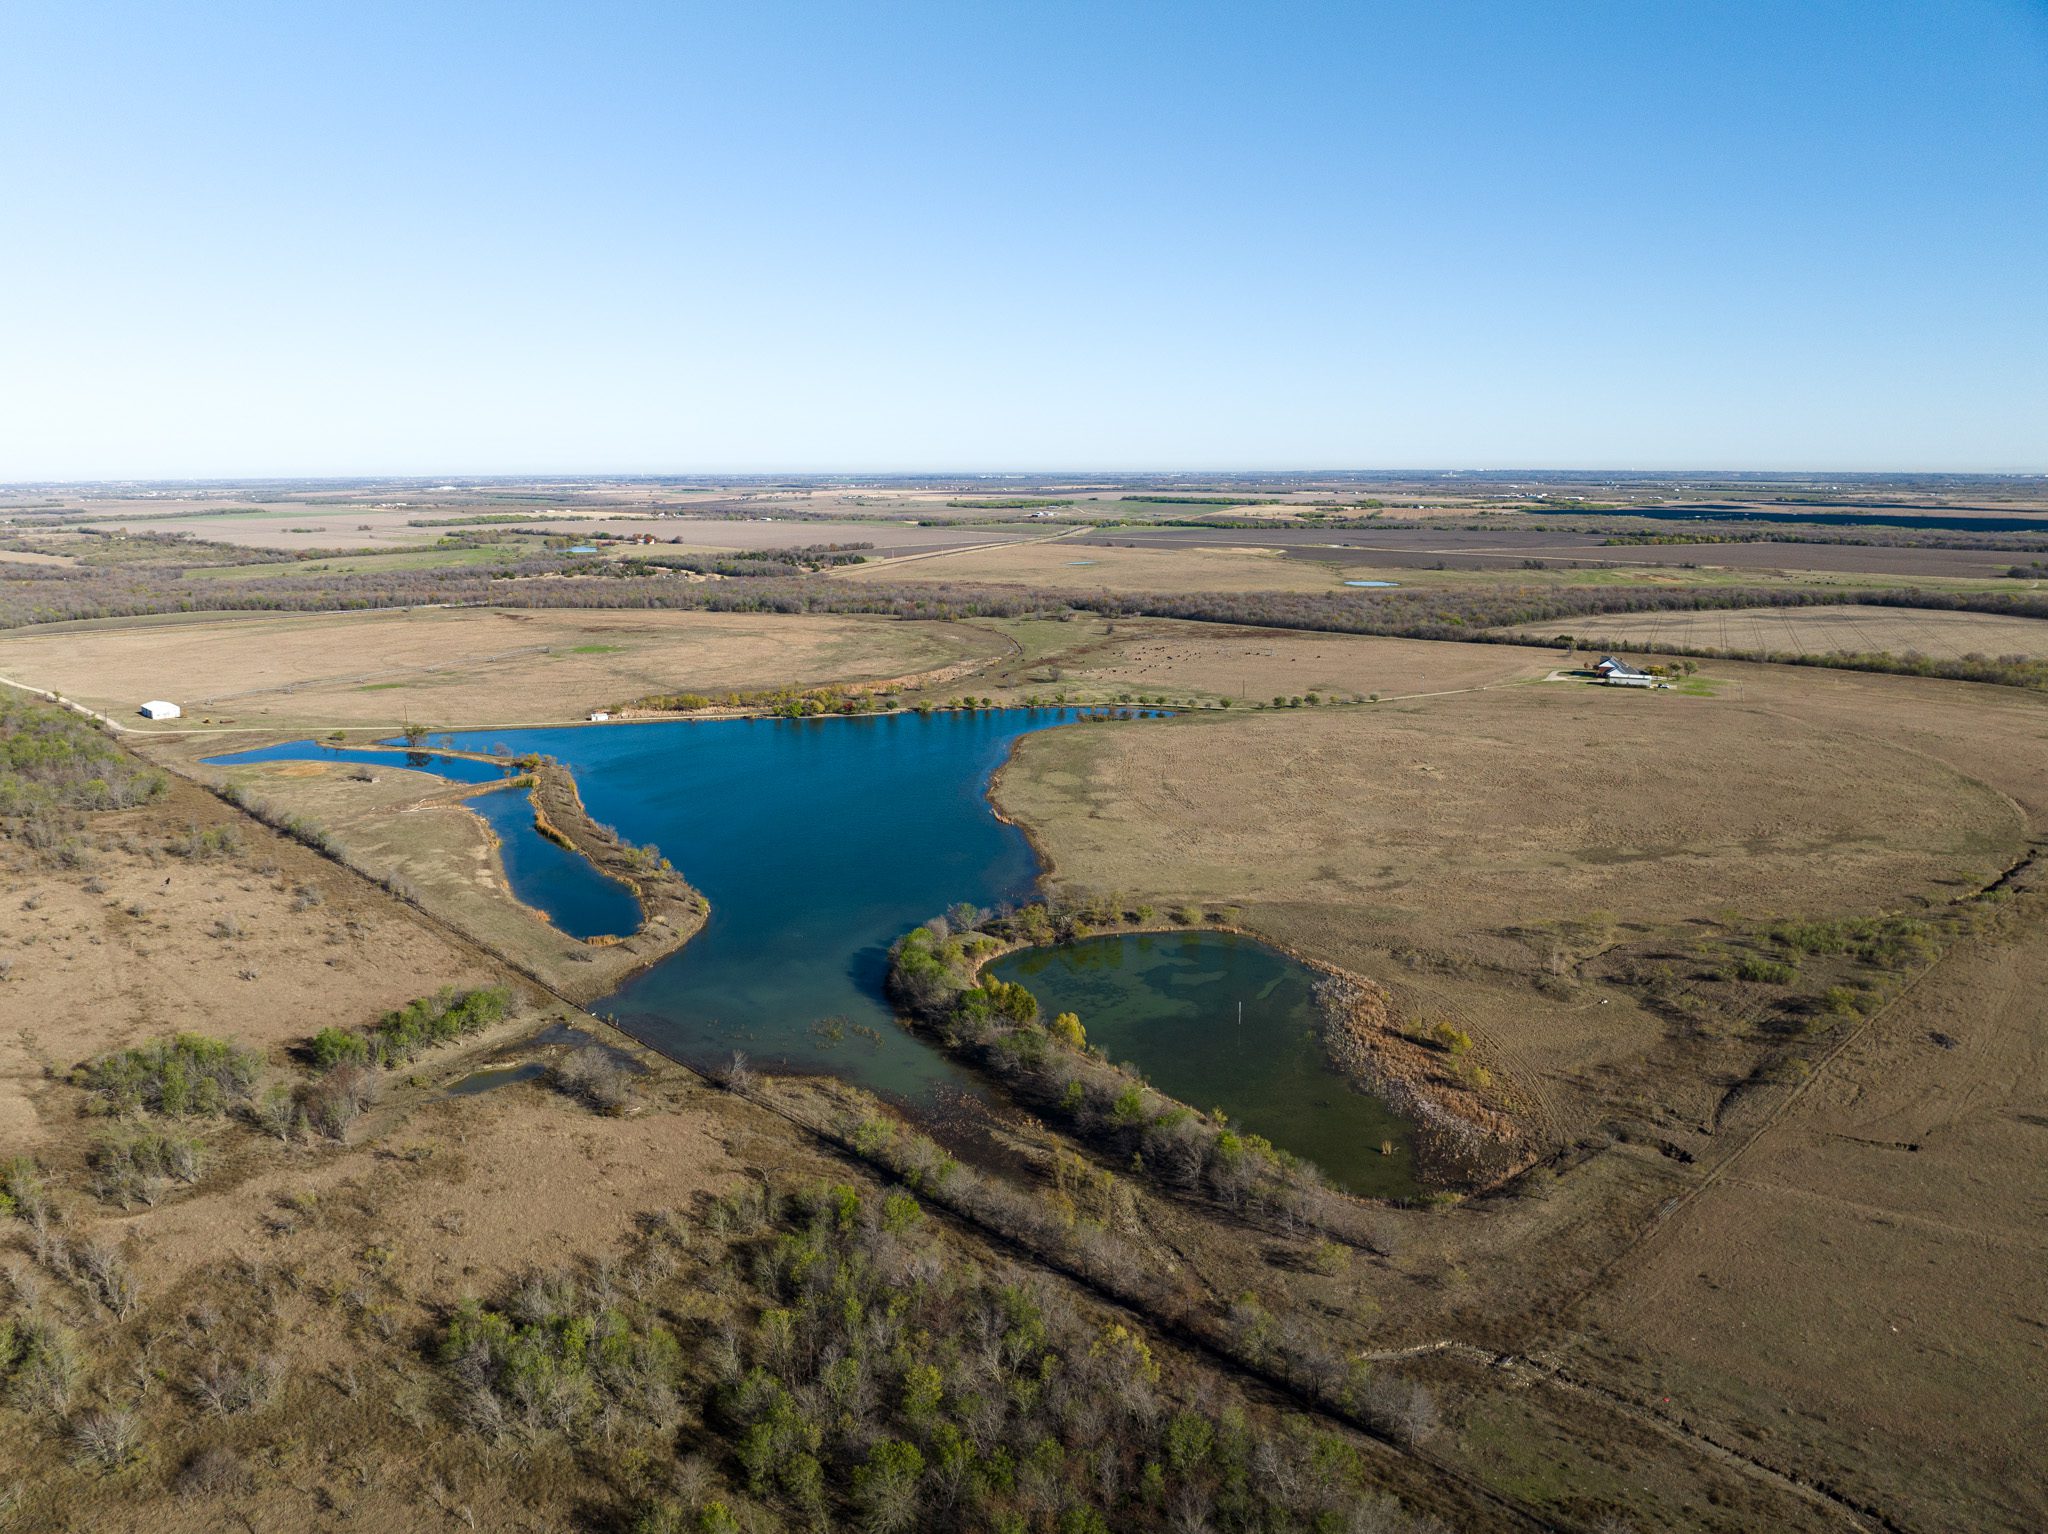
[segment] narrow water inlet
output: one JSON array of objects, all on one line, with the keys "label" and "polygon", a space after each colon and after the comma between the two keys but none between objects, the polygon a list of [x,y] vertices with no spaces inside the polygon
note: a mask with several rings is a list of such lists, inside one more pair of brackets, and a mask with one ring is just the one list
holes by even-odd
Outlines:
[{"label": "narrow water inlet", "polygon": [[539,1079],[546,1074],[547,1066],[541,1061],[527,1061],[507,1066],[487,1068],[470,1073],[450,1084],[445,1090],[445,1094],[452,1097],[478,1095],[505,1086]]}]

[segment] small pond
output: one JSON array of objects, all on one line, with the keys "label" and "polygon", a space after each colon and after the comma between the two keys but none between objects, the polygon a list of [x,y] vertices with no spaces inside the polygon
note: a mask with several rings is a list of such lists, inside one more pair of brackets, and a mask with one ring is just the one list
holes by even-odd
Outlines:
[{"label": "small pond", "polygon": [[506,1086],[542,1078],[548,1072],[545,1063],[538,1061],[528,1061],[506,1066],[491,1067],[475,1071],[455,1081],[446,1088],[447,1095],[454,1097],[479,1095]]},{"label": "small pond", "polygon": [[1350,579],[1343,582],[1344,586],[1358,588],[1394,588],[1398,586],[1398,582],[1388,580],[1366,579]]},{"label": "small pond", "polygon": [[1202,1110],[1221,1107],[1236,1124],[1315,1164],[1339,1187],[1358,1194],[1396,1198],[1417,1192],[1409,1125],[1378,1100],[1355,1088],[1331,1067],[1321,1041],[1313,971],[1257,941],[1230,932],[1113,935],[1007,955],[990,966],[991,973],[1031,989],[1047,1015],[1069,1010],[1080,1016],[1089,1041],[1115,1061],[1132,1063],[1160,1091]]}]

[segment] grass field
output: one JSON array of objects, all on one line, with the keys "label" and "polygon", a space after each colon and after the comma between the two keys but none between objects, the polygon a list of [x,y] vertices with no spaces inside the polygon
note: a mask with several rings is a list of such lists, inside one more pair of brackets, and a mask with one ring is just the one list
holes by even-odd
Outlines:
[{"label": "grass field", "polygon": [[[1760,1447],[1784,1461],[1840,1464],[1906,1527],[2028,1530],[2048,1526],[2048,1492],[2032,1449],[2048,1432],[2041,1382],[2040,1162],[2048,1121],[2048,1050],[2038,1001],[2048,983],[2048,938],[2039,894],[2020,902],[2006,932],[1972,941],[1862,1036],[1737,1165],[1644,1250],[1617,1284],[1592,1305],[1592,1352],[1608,1379],[1626,1378],[1655,1357],[1660,1390],[1686,1413],[1755,1423]],[[1873,1445],[1911,1446],[1905,1454],[1872,1452]]]},{"label": "grass field", "polygon": [[[1103,617],[950,622],[468,609],[85,624],[0,636],[0,672],[126,713],[182,676],[229,694],[210,716],[273,735],[408,716],[440,726],[564,718],[641,691],[896,675],[973,658],[976,693],[1234,702],[1181,718],[1070,727],[1024,740],[994,794],[1048,857],[1056,884],[1225,913],[1305,954],[1383,981],[1407,1023],[1451,1022],[1472,1038],[1457,1064],[1552,1157],[1516,1186],[1457,1207],[1371,1211],[1371,1238],[1332,1257],[1305,1233],[1208,1199],[1159,1197],[1123,1162],[1072,1175],[1087,1150],[1034,1123],[1001,1128],[1019,1194],[1095,1244],[1129,1240],[1136,1270],[1187,1285],[1195,1315],[1256,1313],[1437,1391],[1444,1419],[1423,1461],[1372,1450],[1432,1495],[1449,1467],[1573,1530],[1625,1506],[1630,1527],[1732,1533],[1878,1526],[1911,1533],[2042,1526],[2039,1279],[2048,902],[2025,875],[1944,953],[1931,941],[1890,971],[1761,935],[1779,917],[1828,924],[1883,915],[1926,926],[2041,842],[2048,822],[2048,700],[2013,689],[1713,660],[1687,690],[1646,694],[1548,683],[1556,651]],[[42,1155],[72,1190],[64,1238],[120,1242],[147,1286],[128,1320],[51,1283],[93,1355],[94,1406],[134,1402],[153,1436],[151,1458],[113,1476],[75,1470],[39,1429],[11,1461],[38,1503],[111,1528],[129,1477],[160,1491],[195,1444],[228,1438],[251,1467],[247,1494],[162,1500],[165,1527],[296,1526],[324,1513],[396,1529],[424,1505],[455,1525],[578,1516],[600,1448],[537,1437],[509,1454],[459,1426],[422,1344],[461,1291],[493,1292],[529,1260],[601,1264],[657,1206],[685,1207],[762,1175],[863,1178],[748,1102],[665,1074],[645,1079],[626,1117],[602,1118],[534,1085],[439,1101],[469,1052],[387,1073],[386,1096],[351,1143],[274,1143],[236,1123],[209,1131],[220,1158],[204,1180],[142,1210],[95,1207],[82,1190],[93,1134],[63,1073],[90,1053],[192,1025],[255,1045],[277,1075],[316,1026],[361,1021],[433,986],[579,966],[571,943],[507,900],[481,826],[441,783],[386,769],[364,785],[319,764],[274,764],[233,775],[419,895],[417,911],[179,781],[163,805],[98,816],[83,847],[61,857],[0,836],[10,892],[0,1003],[29,1020],[0,1039],[0,1143]],[[205,1343],[188,1317],[219,1309],[237,1346],[288,1353],[296,1372],[283,1406],[229,1420],[186,1409]],[[233,851],[194,859],[170,844],[222,823],[243,828]],[[1250,568],[1330,574],[1314,559],[1209,551]],[[1077,1225],[1074,1196],[1114,1185],[1129,1202]],[[127,1386],[144,1347],[176,1388]],[[197,736],[148,748],[180,763],[220,745]],[[726,1463],[706,1420],[688,1413],[680,1433]],[[1191,551],[1106,550],[1169,571]],[[1853,993],[1840,1013],[1803,1008],[1832,984]],[[1008,556],[1094,557],[1065,539]],[[786,1103],[817,1105],[826,1083],[789,1083]],[[1036,1284],[1067,1281],[1009,1245]],[[1495,1526],[1446,1502],[1453,1528]]]},{"label": "grass field", "polygon": [[691,613],[416,609],[347,614],[97,624],[0,635],[0,675],[61,693],[123,720],[146,698],[168,697],[183,704],[188,724],[280,729],[385,724],[410,718],[444,727],[565,721],[646,693],[890,678],[1002,650],[995,637],[962,627],[835,617],[784,617]]},{"label": "grass field", "polygon": [[[1873,908],[1996,871],[2023,841],[2025,823],[2002,796],[1946,765],[1885,743],[1875,718],[1860,732],[1797,720],[1798,684],[1752,679],[1713,698],[1508,685],[1348,708],[1191,719],[1126,730],[1079,728],[1025,739],[1000,781],[1000,802],[1039,833],[1060,879],[1095,890],[1146,886],[1165,899],[1344,906],[1377,946],[1483,941],[1508,928],[1577,919],[1600,908],[1639,922],[1679,922],[1734,907],[1763,915],[1825,915]],[[1324,640],[1320,663],[1337,675],[1342,651],[1384,642]],[[1467,661],[1469,679],[1513,670],[1482,648]]]},{"label": "grass field", "polygon": [[1464,593],[1500,588],[1644,586],[1891,589],[1908,583],[1936,590],[2011,591],[2017,584],[2003,576],[2012,556],[1939,550],[1861,549],[1827,545],[1755,544],[1605,547],[1581,535],[1421,532],[1341,533],[1119,528],[1107,531],[964,549],[834,572],[837,580],[991,584],[1080,593],[1331,592],[1344,590],[1346,581],[1382,581],[1394,586]]},{"label": "grass field", "polygon": [[[106,817],[93,872],[10,870],[4,1005],[12,1026],[0,1031],[0,1143],[27,1153],[65,1125],[46,1071],[177,1029],[209,1029],[230,1018],[239,1039],[272,1050],[301,1035],[305,1019],[328,1009],[373,1015],[437,986],[481,977],[476,959],[425,931],[351,874],[251,823],[194,786],[178,784],[165,804]],[[199,831],[233,826],[236,854],[194,858],[178,851]]]},{"label": "grass field", "polygon": [[1445,577],[1460,571],[1529,580],[1553,579],[1571,567],[1613,566],[1612,578],[1627,581],[1632,571],[1690,578],[1767,582],[1772,576],[1821,584],[1856,582],[1890,585],[1959,581],[2007,586],[2006,572],[2015,561],[2038,556],[1993,548],[1902,547],[1879,544],[1742,541],[1690,544],[1635,544],[1610,542],[1603,534],[1547,525],[1537,518],[1497,518],[1488,525],[1452,528],[1379,525],[1359,529],[1275,530],[1165,527],[1108,529],[1087,535],[1080,541],[1162,552],[1196,548],[1262,547],[1284,551],[1289,557]]},{"label": "grass field", "polygon": [[1267,549],[1185,549],[1163,553],[1083,544],[1062,538],[940,555],[887,565],[854,567],[836,573],[833,578],[848,581],[919,580],[1027,586],[1052,590],[1177,592],[1186,591],[1337,590],[1340,581],[1333,571],[1311,563],[1286,560]]},{"label": "grass field", "polygon": [[[1940,659],[2018,655],[2033,658],[2048,656],[2048,622],[1983,614],[1851,605],[1840,606],[1599,615],[1571,621],[1583,644],[1610,644],[1640,649],[1670,647],[1808,655],[1860,653],[1918,654]],[[1560,629],[1553,623],[1523,626],[1513,631],[1537,642],[1554,638]]]},{"label": "grass field", "polygon": [[1545,676],[1555,665],[1555,655],[1507,646],[1450,645],[1395,639],[1360,640],[1349,636],[1147,619],[1119,619],[1112,623],[1090,616],[1064,623],[992,622],[982,625],[1017,639],[1028,652],[1013,668],[1013,690],[1048,695],[1063,693],[1078,702],[1113,702],[1135,697],[1216,701],[1226,698],[1243,707],[1313,693],[1333,701],[1451,691]]},{"label": "grass field", "polygon": [[[1489,1350],[1533,1352],[1653,1419],[1848,1490],[1907,1530],[2037,1528],[2048,1490],[2026,1446],[2039,1436],[2037,1243],[2023,1213],[2046,1195],[2038,1144],[2048,1032],[2033,1002],[2048,946],[2048,900],[2021,894],[1916,981],[1822,1072],[1816,1041],[1782,1078],[1750,1078],[1774,1046],[1774,986],[1717,984],[1712,977],[1765,917],[1939,910],[2024,854],[2048,820],[2048,706],[2025,694],[1920,681],[1714,662],[1709,697],[1519,685],[1358,708],[1193,718],[1120,730],[1089,726],[1026,739],[998,783],[998,802],[1028,826],[1067,886],[1228,903],[1260,931],[1386,981],[1409,1016],[1457,1019],[1528,1122],[1568,1147],[1571,1170],[1472,1224],[1410,1234],[1404,1265],[1465,1275],[1429,1320],[1386,1297],[1404,1341],[1483,1336]],[[1460,1449],[1496,1486],[1537,1497],[1584,1491],[1620,1469],[1583,1437],[1574,1388],[1476,1400]],[[1206,643],[1191,629],[1177,640],[1179,675],[1200,676]],[[1668,1223],[1637,1251],[1630,1233],[1661,1217]]]}]

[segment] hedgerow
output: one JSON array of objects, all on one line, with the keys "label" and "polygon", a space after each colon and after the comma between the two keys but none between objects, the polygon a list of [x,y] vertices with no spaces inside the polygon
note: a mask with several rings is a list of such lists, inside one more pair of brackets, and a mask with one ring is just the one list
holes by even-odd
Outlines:
[{"label": "hedgerow", "polygon": [[448,986],[433,995],[421,997],[389,1013],[363,1030],[327,1026],[314,1036],[309,1047],[313,1063],[323,1071],[344,1063],[363,1063],[388,1068],[409,1062],[425,1050],[479,1031],[505,1018],[512,998],[509,989],[499,986],[460,991]]}]

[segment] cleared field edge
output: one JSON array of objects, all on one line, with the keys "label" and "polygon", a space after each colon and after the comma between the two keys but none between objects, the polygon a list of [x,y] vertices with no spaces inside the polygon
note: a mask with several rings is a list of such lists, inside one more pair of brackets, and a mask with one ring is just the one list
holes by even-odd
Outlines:
[{"label": "cleared field edge", "polygon": [[2048,620],[1974,612],[1848,604],[1811,607],[1733,607],[1650,613],[1601,614],[1521,624],[1494,632],[1539,643],[1570,634],[1582,648],[1604,644],[1650,648],[1706,648],[1729,653],[1791,653],[1808,656],[1868,654],[1923,655],[1946,660],[2013,655],[2034,659],[2048,657]]},{"label": "cleared field edge", "polygon": [[[145,697],[168,697],[185,705],[187,717],[168,728],[142,727],[140,733],[161,734],[208,726],[244,730],[391,727],[424,709],[444,728],[573,723],[651,688],[723,692],[766,685],[919,685],[940,673],[967,674],[1004,659],[1005,640],[967,625],[913,624],[873,614],[720,613],[649,608],[551,609],[449,607],[316,613],[175,614],[23,628],[0,634],[0,673],[29,691],[84,701],[126,734],[140,727],[127,713]],[[512,680],[544,662],[539,689]],[[438,640],[470,645],[476,653],[447,654]],[[392,687],[412,689],[372,703]],[[619,641],[600,650],[590,639]],[[198,715],[224,715],[207,726]],[[271,636],[286,636],[285,654]]]}]

